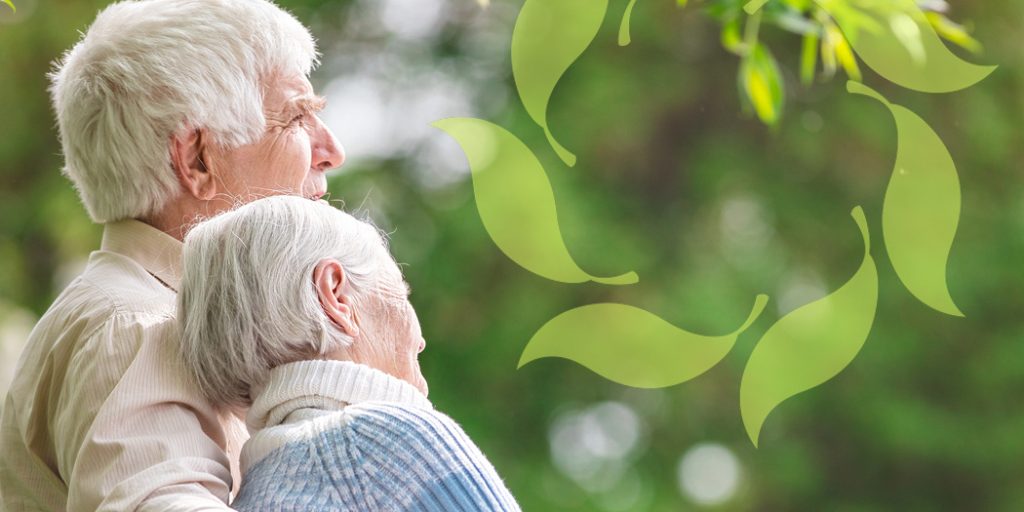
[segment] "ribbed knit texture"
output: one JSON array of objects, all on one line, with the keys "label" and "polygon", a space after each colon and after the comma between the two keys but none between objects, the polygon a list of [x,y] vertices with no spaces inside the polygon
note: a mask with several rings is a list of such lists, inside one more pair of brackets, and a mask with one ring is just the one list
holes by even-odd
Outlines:
[{"label": "ribbed knit texture", "polygon": [[332,361],[306,361],[275,368],[267,387],[258,395],[247,420],[252,436],[242,451],[242,489],[231,507],[241,511],[307,510],[396,511],[518,511],[518,505],[488,460],[453,419],[432,409],[428,400],[412,385],[373,369],[356,363]]}]

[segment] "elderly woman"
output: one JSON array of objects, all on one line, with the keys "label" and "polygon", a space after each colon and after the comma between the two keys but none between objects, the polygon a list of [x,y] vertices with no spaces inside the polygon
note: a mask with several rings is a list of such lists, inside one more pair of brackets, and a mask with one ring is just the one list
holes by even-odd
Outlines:
[{"label": "elderly woman", "polygon": [[211,403],[225,408],[248,409],[247,422],[252,436],[242,450],[242,488],[232,507],[241,510],[519,510],[516,503],[489,462],[452,419],[432,409],[417,358],[425,343],[401,273],[377,229],[325,204],[292,197],[264,198],[197,225],[186,238],[178,313],[185,365]]}]

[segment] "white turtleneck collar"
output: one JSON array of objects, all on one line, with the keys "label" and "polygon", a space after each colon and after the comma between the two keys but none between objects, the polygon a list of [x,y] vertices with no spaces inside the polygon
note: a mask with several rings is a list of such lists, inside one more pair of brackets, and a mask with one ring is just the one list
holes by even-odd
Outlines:
[{"label": "white turtleneck collar", "polygon": [[309,360],[287,364],[273,369],[264,388],[255,393],[256,398],[247,415],[246,422],[251,436],[240,454],[241,469],[243,474],[254,464],[277,448],[290,442],[306,439],[316,434],[327,422],[336,421],[346,406],[369,401],[377,401],[431,409],[431,403],[416,387],[404,381],[365,365],[344,361]]},{"label": "white turtleneck collar", "polygon": [[294,413],[307,409],[323,411],[337,411],[348,405],[366,401],[382,401],[426,408],[432,407],[428,399],[413,385],[369,366],[347,361],[308,360],[283,365],[272,370],[266,385],[258,394],[247,415],[247,425],[252,435],[262,429],[282,424]]}]

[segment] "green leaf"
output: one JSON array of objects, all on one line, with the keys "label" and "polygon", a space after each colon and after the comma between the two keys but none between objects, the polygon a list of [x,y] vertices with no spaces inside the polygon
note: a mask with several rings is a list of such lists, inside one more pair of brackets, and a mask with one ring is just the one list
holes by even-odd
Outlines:
[{"label": "green leaf", "polygon": [[826,30],[830,31],[830,35],[833,41],[833,47],[837,61],[843,68],[850,79],[857,81],[861,81],[861,73],[855,57],[848,42],[844,36],[834,25],[830,25]]},{"label": "green leaf", "polygon": [[939,36],[973,53],[980,53],[982,49],[982,44],[968,34],[967,30],[961,25],[954,22],[938,12],[928,11],[925,14],[931,26],[935,29]]},{"label": "green leaf", "polygon": [[812,4],[814,0],[782,0],[782,3],[794,10],[801,13],[808,11]]},{"label": "green leaf", "polygon": [[605,378],[620,384],[641,388],[659,388],[675,385],[695,378],[716,365],[732,349],[738,336],[747,329],[762,312],[768,300],[767,296],[759,295],[746,321],[734,332],[721,336],[702,336],[682,330],[649,312],[629,305],[609,303],[587,305],[564,312],[541,327],[528,343],[520,359],[519,367],[537,359],[548,357],[558,357],[575,361]]},{"label": "green leaf", "polygon": [[895,271],[908,290],[923,303],[936,310],[954,316],[964,316],[949,294],[946,277],[948,258],[958,225],[961,206],[961,196],[958,175],[953,160],[941,139],[924,120],[905,107],[892,104],[875,91],[863,85],[851,82],[847,85],[850,92],[875,98],[889,108],[896,122],[898,135],[898,148],[895,166],[884,198],[882,225],[886,248]]},{"label": "green leaf", "polygon": [[555,140],[548,125],[547,110],[554,88],[567,70],[580,56],[595,38],[605,16],[609,0],[526,0],[517,18],[512,37],[511,52],[513,75],[522,101],[531,118],[542,127],[552,147],[563,161],[570,166],[575,165],[576,156]]},{"label": "green leaf", "polygon": [[740,387],[740,405],[742,418],[749,437],[756,448],[764,422],[769,414],[784,401],[802,392],[823,384],[841,372],[859,353],[871,329],[877,306],[878,292],[878,279],[876,266],[870,254],[870,239],[862,208],[857,207],[851,213],[861,231],[865,247],[863,263],[852,278],[838,290],[823,298],[805,305],[787,314],[771,326],[754,348],[743,374]]},{"label": "green leaf", "polygon": [[754,43],[748,55],[742,60],[740,68],[740,84],[745,96],[750,102],[761,121],[769,125],[774,125],[780,119],[784,101],[784,92],[782,78],[776,61],[764,45],[760,43]]},{"label": "green leaf", "polygon": [[740,32],[740,23],[738,18],[733,18],[723,24],[721,35],[721,42],[724,48],[733,53],[739,55],[744,55],[746,47],[742,39]]},{"label": "green leaf", "polygon": [[879,27],[873,30],[858,30],[858,26],[851,26],[850,17],[837,12],[839,2],[817,0],[820,7],[831,15],[845,34],[856,52],[867,65],[888,80],[907,88],[921,92],[938,93],[952,92],[972,86],[989,75],[997,67],[973,65],[954,55],[942,42],[922,11],[913,0],[890,0],[892,5],[865,14]]},{"label": "green leaf", "polygon": [[569,283],[594,282],[619,285],[636,283],[639,279],[634,271],[614,277],[595,277],[580,269],[570,255],[565,245],[558,225],[555,198],[545,171],[530,149],[515,136],[499,126],[483,120],[468,118],[450,118],[431,123],[457,140],[469,159],[477,207],[485,229],[499,248],[511,259],[524,268],[538,275],[559,282]]},{"label": "green leaf", "polygon": [[787,5],[784,9],[770,11],[766,13],[765,22],[776,26],[785,31],[802,36],[809,33],[820,34],[821,28],[819,24],[813,20],[808,18],[801,12],[794,9]]},{"label": "green leaf", "polygon": [[630,1],[626,8],[620,26],[618,41],[619,46],[625,46],[629,45],[631,41],[630,32],[630,22],[632,11],[637,0],[630,0]]},{"label": "green leaf", "polygon": [[825,24],[825,28],[821,42],[821,56],[824,76],[829,79],[834,76],[838,66],[836,56],[835,32],[829,30],[829,24],[832,22],[830,21]]},{"label": "green leaf", "polygon": [[804,85],[809,85],[813,83],[815,75],[818,56],[818,47],[819,37],[815,34],[809,33],[804,35],[801,56],[801,80]]},{"label": "green leaf", "polygon": [[761,9],[769,0],[752,0],[744,5],[744,9],[748,14],[752,15]]}]

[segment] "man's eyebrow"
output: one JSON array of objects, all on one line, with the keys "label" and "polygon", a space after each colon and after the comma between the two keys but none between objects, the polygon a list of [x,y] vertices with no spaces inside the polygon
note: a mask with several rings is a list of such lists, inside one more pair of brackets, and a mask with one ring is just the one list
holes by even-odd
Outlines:
[{"label": "man's eyebrow", "polygon": [[292,101],[293,108],[305,113],[316,113],[324,109],[328,100],[321,96],[302,96]]}]

